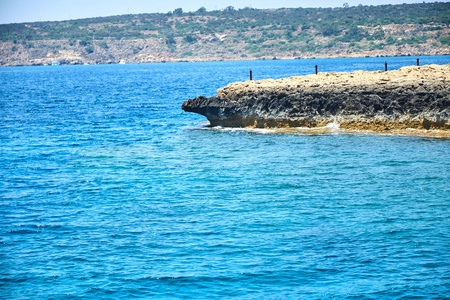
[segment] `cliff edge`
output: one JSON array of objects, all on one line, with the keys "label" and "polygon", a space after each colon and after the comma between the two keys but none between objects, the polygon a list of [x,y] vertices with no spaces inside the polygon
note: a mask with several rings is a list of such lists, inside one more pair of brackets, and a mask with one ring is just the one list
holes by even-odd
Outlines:
[{"label": "cliff edge", "polygon": [[298,76],[276,80],[272,79],[232,83],[217,91],[217,96],[209,98],[202,96],[185,101],[182,106],[183,111],[196,113],[206,116],[212,126],[239,127],[253,126],[262,128],[279,127],[321,127],[337,121],[342,129],[381,131],[412,128],[425,130],[436,129],[450,133],[450,64],[444,65],[411,66],[388,72],[376,71],[357,71],[349,73],[322,73],[304,76]]}]

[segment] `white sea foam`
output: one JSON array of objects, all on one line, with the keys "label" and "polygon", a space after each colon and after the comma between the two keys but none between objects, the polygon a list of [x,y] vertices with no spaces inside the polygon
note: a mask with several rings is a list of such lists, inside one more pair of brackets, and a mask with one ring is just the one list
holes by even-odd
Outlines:
[{"label": "white sea foam", "polygon": [[336,119],[336,116],[333,121],[333,122],[330,123],[325,126],[325,128],[331,128],[338,129],[340,125],[339,124]]},{"label": "white sea foam", "polygon": [[331,134],[346,132],[339,128],[339,124],[335,121],[332,122],[323,127],[315,127],[311,128],[307,127],[276,128],[263,128],[241,127],[236,127],[210,126],[209,122],[203,122],[199,124],[197,130],[212,130],[216,131],[237,132],[245,132],[259,134],[303,134],[307,135],[328,134],[333,133]]}]

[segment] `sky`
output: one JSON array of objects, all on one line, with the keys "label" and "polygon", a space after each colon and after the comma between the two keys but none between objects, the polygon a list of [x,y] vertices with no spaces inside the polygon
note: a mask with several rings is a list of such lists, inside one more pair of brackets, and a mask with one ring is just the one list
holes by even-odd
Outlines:
[{"label": "sky", "polygon": [[[305,7],[342,7],[343,3],[347,3],[351,6],[364,5],[398,4],[407,3],[436,2],[436,0],[428,0],[424,1],[412,0],[331,0],[324,1],[318,0],[215,0],[192,0],[188,1],[174,0],[161,0],[157,1],[151,0],[0,0],[0,24],[19,23],[42,21],[56,21],[95,17],[127,14],[150,13],[166,13],[177,8],[182,8],[184,12],[195,11],[201,7],[205,7],[209,11],[224,8],[228,6],[232,6],[237,9],[246,7],[259,8],[277,8],[286,7],[290,8]],[[450,0],[444,1],[442,0],[438,2],[450,2]]]}]

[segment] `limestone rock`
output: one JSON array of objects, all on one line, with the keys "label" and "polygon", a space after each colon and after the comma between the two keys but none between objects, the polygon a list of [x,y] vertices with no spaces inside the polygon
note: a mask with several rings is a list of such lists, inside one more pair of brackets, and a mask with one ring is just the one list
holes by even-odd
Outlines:
[{"label": "limestone rock", "polygon": [[231,83],[217,91],[217,96],[207,98],[202,96],[185,101],[182,106],[183,110],[200,114],[206,116],[212,126],[243,127],[247,126],[264,127],[312,127],[323,126],[337,119],[341,128],[381,130],[410,128],[450,130],[450,64],[446,65],[431,65],[419,67],[404,67],[398,70],[386,72],[357,71],[349,73],[320,73],[316,75],[298,76],[276,80],[272,79]]}]

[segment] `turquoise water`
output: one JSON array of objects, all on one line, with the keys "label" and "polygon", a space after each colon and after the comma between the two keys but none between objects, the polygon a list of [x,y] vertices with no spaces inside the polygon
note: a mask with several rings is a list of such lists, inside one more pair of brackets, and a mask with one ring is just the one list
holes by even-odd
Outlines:
[{"label": "turquoise water", "polygon": [[[247,79],[250,68],[255,79],[274,78],[314,73],[314,64],[322,71],[383,70],[385,60],[393,69],[416,63],[413,57],[389,58],[120,65],[0,68],[0,298],[8,299],[207,298],[282,299],[445,299],[450,293],[450,140],[400,136],[357,134],[326,134],[322,135],[274,134],[264,131],[209,129],[203,116],[182,112],[181,105],[184,100],[201,95],[211,96],[228,83]],[[450,63],[450,57],[421,57],[421,64]]]}]

